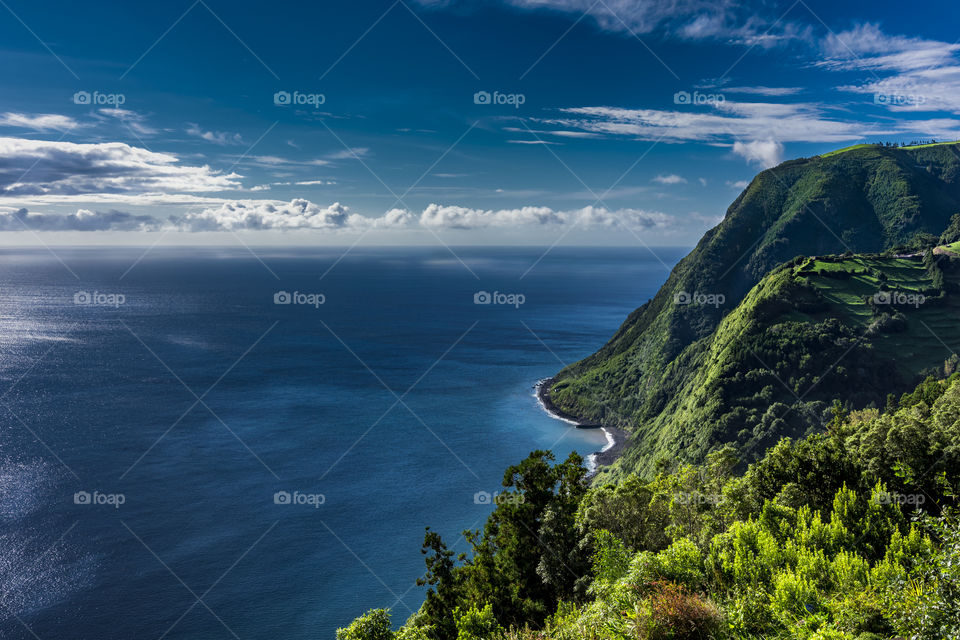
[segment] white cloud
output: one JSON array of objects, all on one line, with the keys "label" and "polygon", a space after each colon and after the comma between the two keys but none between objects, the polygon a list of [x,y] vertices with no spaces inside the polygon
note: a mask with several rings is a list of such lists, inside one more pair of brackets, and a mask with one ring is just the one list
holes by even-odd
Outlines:
[{"label": "white cloud", "polygon": [[585,131],[569,130],[535,130],[518,127],[504,127],[504,131],[515,133],[531,133],[537,135],[548,135],[569,138],[587,139],[601,137],[597,134]]},{"label": "white cloud", "polygon": [[300,230],[307,229],[331,231],[361,230],[371,228],[393,228],[405,226],[411,222],[412,216],[406,211],[393,209],[377,219],[350,212],[349,208],[337,202],[325,207],[304,199],[295,199],[287,203],[276,201],[234,201],[183,216],[172,221],[177,229],[191,231],[250,230]]},{"label": "white cloud", "polygon": [[0,231],[128,231],[146,231],[159,229],[158,221],[154,217],[112,210],[104,212],[79,209],[74,214],[58,215],[39,213],[29,213],[26,208],[14,209],[0,206]]},{"label": "white cloud", "polygon": [[230,190],[240,188],[239,175],[233,173],[225,175],[206,166],[182,166],[175,155],[150,151],[118,142],[87,144],[0,137],[0,192],[4,195],[109,193],[178,192],[198,192]]},{"label": "white cloud", "polygon": [[589,207],[567,211],[557,211],[547,207],[524,207],[516,209],[486,210],[455,206],[446,206],[431,204],[422,213],[419,221],[421,226],[432,228],[455,229],[477,229],[482,228],[557,225],[569,225],[576,224],[584,227],[613,226],[619,223],[625,224],[631,228],[643,228],[666,227],[672,219],[666,214],[635,209],[625,209],[610,211],[605,208]]},{"label": "white cloud", "polygon": [[461,229],[529,225],[558,224],[563,222],[562,216],[548,207],[527,207],[505,210],[484,210],[458,206],[443,206],[431,203],[420,215],[420,224],[426,227],[435,228]]},{"label": "white cloud", "polygon": [[562,144],[556,142],[540,140],[507,140],[507,142],[512,144],[535,145],[555,145]]},{"label": "white cloud", "polygon": [[[697,40],[709,39],[768,47],[800,37],[808,37],[808,31],[786,20],[775,20],[776,16],[763,16],[755,5],[747,5],[737,0],[607,0],[603,3],[592,0],[501,0],[504,4],[525,10],[550,10],[567,14],[570,18],[578,20],[583,16],[589,16],[599,28],[629,36],[659,31],[684,39]],[[481,4],[480,0],[417,0],[420,4],[430,6],[447,6],[453,4]]]},{"label": "white cloud", "polygon": [[730,142],[738,139],[755,140],[771,137],[784,142],[843,142],[859,139],[866,135],[880,135],[897,132],[893,127],[877,127],[866,122],[845,121],[830,117],[821,105],[807,103],[789,104],[756,102],[746,103],[727,100],[710,105],[704,110],[693,108],[678,110],[636,109],[602,106],[568,108],[560,110],[566,117],[548,120],[549,123],[609,136],[627,136],[642,140],[673,142],[686,141],[715,142]]},{"label": "white cloud", "polygon": [[238,133],[232,133],[217,131],[209,131],[201,129],[199,125],[191,123],[186,130],[188,134],[219,145],[232,145],[243,144],[242,136]]},{"label": "white cloud", "polygon": [[28,114],[7,112],[0,115],[0,126],[20,128],[43,132],[50,131],[69,131],[79,127],[80,123],[70,117],[57,114]]},{"label": "white cloud", "polygon": [[405,209],[392,209],[379,216],[360,215],[339,202],[324,206],[301,198],[287,202],[276,200],[237,199],[216,201],[162,220],[148,215],[139,215],[118,210],[94,211],[84,208],[70,214],[33,213],[22,207],[0,206],[0,231],[159,231],[208,232],[250,230],[309,231],[332,233],[353,233],[372,230],[395,231],[425,229],[440,231],[497,229],[512,230],[549,226],[559,227],[576,225],[584,229],[626,227],[632,230],[664,229],[671,226],[672,217],[660,212],[637,209],[610,210],[592,206],[569,210],[531,206],[514,209],[476,209],[467,207],[431,204],[418,215]]},{"label": "white cloud", "polygon": [[327,154],[325,158],[332,160],[354,159],[366,157],[369,153],[369,148],[363,147],[355,147]]},{"label": "white cloud", "polygon": [[684,184],[688,181],[681,176],[674,174],[665,175],[661,174],[652,179],[654,181],[666,185],[680,184]]},{"label": "white cloud", "polygon": [[743,86],[739,87],[722,87],[723,93],[734,93],[758,95],[776,97],[794,95],[805,91],[800,87],[779,87],[757,86]]},{"label": "white cloud", "polygon": [[251,164],[270,167],[320,166],[328,166],[339,160],[361,159],[369,155],[370,149],[363,147],[357,147],[328,153],[322,157],[305,160],[301,160],[273,155],[247,155],[237,157],[237,164]]},{"label": "white cloud", "polygon": [[120,121],[132,130],[139,135],[153,135],[157,133],[156,129],[146,124],[146,117],[136,111],[120,108],[101,108],[93,115],[102,120],[108,118],[112,118]]},{"label": "white cloud", "polygon": [[[911,111],[943,111],[960,113],[960,44],[885,34],[875,24],[861,24],[848,31],[828,36],[822,43],[822,50],[826,58],[818,64],[828,69],[846,71],[868,71],[873,77],[869,81],[837,87],[839,90],[872,96],[870,101],[896,112]],[[931,136],[936,132],[923,128],[920,132]],[[952,128],[947,135],[955,135],[958,129]]]},{"label": "white cloud", "polygon": [[745,189],[749,185],[749,181],[743,180],[738,181],[726,181],[727,186],[741,190]]},{"label": "white cloud", "polygon": [[960,44],[900,36],[886,35],[876,24],[861,24],[848,31],[829,34],[822,43],[822,49],[826,59],[818,64],[830,68],[905,71],[913,71],[940,66],[952,62],[957,51],[960,51]]},{"label": "white cloud", "polygon": [[778,164],[782,161],[784,150],[783,146],[780,142],[770,139],[765,140],[757,140],[745,143],[739,141],[735,142],[732,149],[734,154],[741,156],[749,163],[757,165],[762,169],[769,168]]}]

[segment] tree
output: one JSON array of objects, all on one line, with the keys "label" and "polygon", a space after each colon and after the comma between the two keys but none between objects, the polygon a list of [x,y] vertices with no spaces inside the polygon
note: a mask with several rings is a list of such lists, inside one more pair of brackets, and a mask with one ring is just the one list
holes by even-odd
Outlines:
[{"label": "tree", "polygon": [[393,640],[394,636],[391,626],[389,613],[384,609],[372,609],[362,616],[353,621],[348,627],[337,629],[336,634],[336,640]]},{"label": "tree", "polygon": [[577,583],[589,570],[589,553],[570,532],[574,530],[577,507],[587,488],[586,473],[581,456],[573,452],[562,464],[551,465],[555,458],[551,452],[539,450],[533,452],[522,462],[507,469],[502,483],[506,490],[498,495],[497,505],[482,532],[475,532],[468,536],[474,552],[466,570],[466,591],[471,603],[491,603],[499,623],[505,627],[528,623],[539,624],[554,610],[559,598],[574,593]]},{"label": "tree", "polygon": [[424,603],[420,611],[420,617],[431,627],[428,631],[428,635],[435,640],[445,640],[456,637],[455,611],[462,596],[461,582],[455,568],[454,552],[448,549],[439,534],[427,527],[421,552],[425,555],[426,572],[425,576],[417,580],[418,586],[429,586]]}]

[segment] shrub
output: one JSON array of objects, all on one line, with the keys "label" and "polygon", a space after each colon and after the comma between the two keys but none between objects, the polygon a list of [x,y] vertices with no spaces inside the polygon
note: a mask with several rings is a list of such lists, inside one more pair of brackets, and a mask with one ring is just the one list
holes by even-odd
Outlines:
[{"label": "shrub", "polygon": [[667,582],[661,582],[650,585],[652,591],[647,599],[638,604],[631,616],[632,629],[640,640],[714,640],[719,632],[723,621],[722,615],[712,602],[694,594],[689,593],[681,586]]},{"label": "shrub", "polygon": [[393,640],[394,636],[392,632],[389,613],[384,609],[373,609],[355,620],[347,627],[338,629],[336,633],[336,640]]},{"label": "shrub", "polygon": [[491,605],[487,604],[481,610],[474,606],[467,610],[457,609],[455,613],[457,633],[457,640],[484,640],[502,635],[503,630],[498,624],[494,616]]}]

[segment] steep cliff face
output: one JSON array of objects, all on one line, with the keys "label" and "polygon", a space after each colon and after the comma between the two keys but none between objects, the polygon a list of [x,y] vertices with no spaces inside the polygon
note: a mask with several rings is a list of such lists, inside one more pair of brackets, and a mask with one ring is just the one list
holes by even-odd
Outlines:
[{"label": "steep cliff face", "polygon": [[[940,235],[960,208],[960,146],[954,144],[911,148],[861,147],[840,153],[790,161],[758,174],[729,208],[723,221],[704,235],[695,249],[678,264],[656,296],[632,313],[609,342],[596,353],[558,373],[549,392],[554,403],[564,411],[583,418],[632,430],[638,434],[626,458],[627,463],[648,468],[656,455],[702,456],[710,446],[690,447],[696,435],[681,436],[672,415],[690,399],[690,386],[710,349],[723,318],[736,310],[751,290],[774,269],[798,256],[882,252],[929,235]],[[843,342],[843,322],[834,328],[833,342]],[[742,317],[754,317],[756,309],[739,311]],[[703,424],[704,432],[716,432],[716,425]],[[722,404],[727,400],[713,397],[710,402]],[[788,278],[777,286],[791,288]],[[729,371],[729,375],[745,375],[744,371]],[[816,348],[814,336],[807,348]]]}]

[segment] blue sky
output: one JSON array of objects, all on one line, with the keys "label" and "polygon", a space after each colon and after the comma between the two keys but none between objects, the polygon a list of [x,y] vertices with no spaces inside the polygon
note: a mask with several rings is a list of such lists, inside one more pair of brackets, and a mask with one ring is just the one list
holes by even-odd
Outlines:
[{"label": "blue sky", "polygon": [[960,8],[949,2],[903,4],[867,2],[790,2],[574,0],[418,0],[248,3],[205,0],[156,3],[3,1],[0,11],[0,75],[0,243],[97,244],[170,243],[348,244],[429,243],[690,245],[711,227],[755,172],[786,160],[869,140],[960,139]]}]

